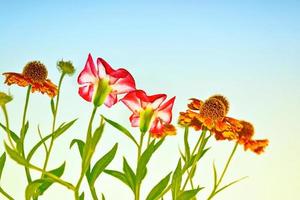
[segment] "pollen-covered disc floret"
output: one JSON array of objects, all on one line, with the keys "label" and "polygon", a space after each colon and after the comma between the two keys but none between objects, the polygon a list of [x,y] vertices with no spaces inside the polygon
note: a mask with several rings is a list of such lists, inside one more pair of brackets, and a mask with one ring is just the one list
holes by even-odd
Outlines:
[{"label": "pollen-covered disc floret", "polygon": [[208,118],[214,121],[221,119],[226,115],[226,108],[223,102],[216,98],[208,98],[210,99],[206,100],[200,109],[200,113],[203,118]]},{"label": "pollen-covered disc floret", "polygon": [[48,72],[44,64],[43,64],[39,61],[32,61],[28,63],[24,67],[22,75],[23,74],[25,78],[28,78],[34,81],[35,82],[44,82],[47,78]]},{"label": "pollen-covered disc floret", "polygon": [[217,99],[222,102],[225,107],[225,115],[228,113],[229,109],[229,103],[226,97],[225,97],[221,95],[213,95],[215,96],[211,96],[210,98],[214,98]]}]

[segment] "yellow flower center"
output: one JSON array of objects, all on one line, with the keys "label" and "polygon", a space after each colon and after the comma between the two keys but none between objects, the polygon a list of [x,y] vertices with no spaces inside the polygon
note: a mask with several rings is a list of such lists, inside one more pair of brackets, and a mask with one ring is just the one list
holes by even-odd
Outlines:
[{"label": "yellow flower center", "polygon": [[201,112],[202,117],[214,120],[214,121],[218,120],[222,118],[226,115],[226,108],[222,101],[216,98],[209,98],[209,99],[205,101],[203,105],[202,105],[200,109],[200,114]]},{"label": "yellow flower center", "polygon": [[43,64],[39,61],[32,61],[28,63],[27,63],[24,68],[23,70],[23,74],[25,77],[30,79],[35,82],[44,82],[47,78],[48,73],[46,68],[44,64]]}]

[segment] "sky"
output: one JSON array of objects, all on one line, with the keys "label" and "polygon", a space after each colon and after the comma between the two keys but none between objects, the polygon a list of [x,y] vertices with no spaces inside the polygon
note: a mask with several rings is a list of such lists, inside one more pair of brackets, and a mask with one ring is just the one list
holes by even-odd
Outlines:
[{"label": "sky", "polygon": [[[300,26],[299,1],[174,1],[32,1],[1,1],[0,4],[0,72],[21,72],[24,65],[30,60],[40,60],[47,66],[50,79],[57,84],[60,77],[55,65],[59,59],[72,60],[77,70],[74,76],[64,78],[58,123],[79,118],[73,128],[57,142],[49,166],[55,168],[67,159],[66,171],[63,177],[74,183],[79,176],[80,160],[77,150],[67,148],[73,138],[84,138],[86,128],[92,105],[84,101],[77,93],[78,87],[75,79],[83,68],[89,52],[94,58],[102,57],[115,68],[124,67],[134,76],[138,88],[143,89],[149,94],[166,93],[169,98],[176,96],[172,122],[176,124],[179,112],[185,110],[190,97],[205,99],[215,94],[223,94],[230,102],[230,116],[251,121],[256,128],[256,138],[268,138],[271,142],[264,155],[257,156],[250,152],[246,152],[240,147],[231,164],[227,175],[223,181],[227,182],[245,176],[250,177],[217,195],[216,200],[249,199],[264,200],[299,199],[300,177],[300,129],[299,124],[300,102],[300,62],[299,58],[300,46]],[[183,130],[178,128],[177,136],[168,138],[166,142],[149,164],[152,170],[142,189],[142,198],[146,195],[149,189],[148,185],[153,185],[175,167],[179,155],[178,146],[182,147]],[[199,199],[205,199],[211,188],[212,180],[212,161],[216,162],[217,167],[220,171],[234,144],[229,142],[217,142],[212,139],[209,143],[213,148],[205,158],[196,177],[206,188],[199,193]],[[51,116],[48,96],[33,93],[30,100],[29,109],[30,131],[26,145],[27,151],[38,139],[35,128],[39,125],[46,136],[50,130]],[[119,147],[116,158],[109,167],[113,169],[121,169],[122,156],[126,156],[130,162],[134,162],[136,151],[127,139],[108,125],[102,140],[96,152],[95,159],[101,156],[118,141]],[[26,182],[23,169],[8,158],[1,182],[2,186],[18,200],[23,199]],[[105,193],[107,199],[133,199],[132,194],[125,186],[108,176],[102,174],[96,186],[98,194]],[[21,121],[20,113],[23,108],[26,89],[0,84],[0,90],[11,93],[15,98],[8,106],[12,129],[19,130]],[[102,114],[119,122],[138,135],[138,130],[130,127],[128,119],[130,112],[121,102],[111,109],[101,108],[97,114],[96,120]],[[58,185],[53,185],[41,199],[65,198],[72,199],[73,193]],[[41,150],[33,160],[39,166],[43,155]],[[194,133],[191,138],[191,143],[195,142],[198,133]],[[3,145],[0,145],[0,154],[4,151]],[[82,188],[88,191],[85,184]],[[2,75],[0,81],[5,82]],[[0,122],[4,120],[1,114]],[[1,140],[6,138],[1,134]]]}]

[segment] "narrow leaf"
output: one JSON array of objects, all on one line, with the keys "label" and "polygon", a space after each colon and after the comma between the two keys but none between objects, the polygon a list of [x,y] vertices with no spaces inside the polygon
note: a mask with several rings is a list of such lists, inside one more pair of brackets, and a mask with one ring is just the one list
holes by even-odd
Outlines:
[{"label": "narrow leaf", "polygon": [[105,173],[110,175],[116,178],[125,184],[130,188],[131,188],[129,184],[125,175],[126,174],[124,174],[121,172],[113,170],[104,170]]},{"label": "narrow leaf", "polygon": [[78,119],[75,119],[71,121],[66,124],[64,122],[53,134],[54,139],[58,137],[71,127],[77,120]]},{"label": "narrow leaf", "polygon": [[102,195],[102,200],[105,200],[105,197],[103,193],[102,193],[101,197]]},{"label": "narrow leaf", "polygon": [[215,195],[225,189],[229,187],[230,186],[231,186],[236,183],[237,183],[246,178],[248,177],[246,176],[247,177],[243,177],[237,180],[233,181],[226,185],[216,191],[214,195]]},{"label": "narrow leaf", "polygon": [[111,162],[115,156],[118,146],[118,144],[116,143],[111,150],[107,153],[101,158],[98,160],[92,169],[92,170],[89,177],[88,178],[90,184],[93,185],[98,177],[103,171]]},{"label": "narrow leaf", "polygon": [[146,199],[147,200],[157,200],[160,198],[158,198],[160,194],[164,191],[168,184],[170,179],[171,173],[170,173],[165,177],[156,185],[155,185],[148,195]]},{"label": "narrow leaf", "polygon": [[216,187],[217,183],[217,178],[218,180],[217,176],[217,172],[215,164],[215,162],[213,162],[213,166],[214,178],[214,187]]},{"label": "narrow leaf", "polygon": [[113,121],[107,118],[105,118],[102,114],[102,118],[108,123],[123,133],[129,138],[136,144],[137,147],[138,145],[138,143],[137,142],[130,132],[124,127],[116,122]]},{"label": "narrow leaf", "polygon": [[134,191],[135,190],[136,180],[136,176],[132,169],[129,165],[126,159],[125,158],[124,156],[123,161],[123,170],[131,189]]},{"label": "narrow leaf", "polygon": [[181,165],[181,160],[179,159],[177,166],[173,174],[172,179],[171,188],[172,194],[172,198],[175,199],[176,199],[177,196],[180,190],[182,178],[182,174],[181,170],[182,172]]},{"label": "narrow leaf", "polygon": [[188,190],[181,193],[177,198],[177,200],[189,200],[196,196],[198,192],[202,189],[204,188],[197,188],[199,189]]},{"label": "narrow leaf", "polygon": [[39,192],[38,189],[40,186],[40,185],[44,183],[44,180],[43,179],[40,179],[36,180],[28,184],[26,188],[25,195],[25,199],[27,200],[31,200],[31,198],[35,199],[39,196]]},{"label": "narrow leaf", "polygon": [[[20,139],[16,133],[11,130],[9,130],[11,138],[13,139],[16,144],[19,143]],[[5,126],[1,123],[0,122],[0,126],[4,131],[8,131],[7,130],[6,126]]]},{"label": "narrow leaf", "polygon": [[6,155],[5,152],[1,155],[0,160],[0,179],[1,181],[2,174],[6,159]]},{"label": "narrow leaf", "polygon": [[79,197],[79,200],[84,200],[84,193],[83,191]]},{"label": "narrow leaf", "polygon": [[12,149],[4,142],[5,147],[6,151],[11,158],[18,163],[25,166],[28,166],[28,162],[23,158],[15,151]]},{"label": "narrow leaf", "polygon": [[184,139],[185,153],[186,160],[189,161],[190,157],[190,148],[188,140],[189,131],[189,127],[185,127],[184,135]]},{"label": "narrow leaf", "polygon": [[[39,189],[39,194],[42,195],[54,182],[53,180],[49,179],[49,181],[43,181],[45,182],[41,184],[38,189]],[[66,165],[65,161],[61,166],[53,170],[52,170],[48,172],[58,177],[61,177],[62,176],[65,169],[65,163]],[[45,178],[49,178],[46,176],[45,174]]]},{"label": "narrow leaf", "polygon": [[76,142],[81,158],[82,158],[83,151],[85,143],[81,140],[79,139],[74,139],[71,141],[70,148],[72,148],[72,147]]},{"label": "narrow leaf", "polygon": [[51,110],[54,117],[55,114],[55,107],[53,98],[52,97],[50,102]]},{"label": "narrow leaf", "polygon": [[95,131],[92,138],[92,148],[95,149],[97,145],[103,134],[105,123],[104,125],[103,120],[102,118],[100,125]]}]

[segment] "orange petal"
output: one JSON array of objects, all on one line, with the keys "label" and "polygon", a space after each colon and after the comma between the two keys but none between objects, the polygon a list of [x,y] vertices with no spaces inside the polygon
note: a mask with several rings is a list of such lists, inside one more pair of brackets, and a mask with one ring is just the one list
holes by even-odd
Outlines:
[{"label": "orange petal", "polygon": [[200,108],[203,104],[203,102],[201,100],[194,98],[189,99],[193,101],[192,102],[188,104],[188,108],[192,110],[199,110]]}]

